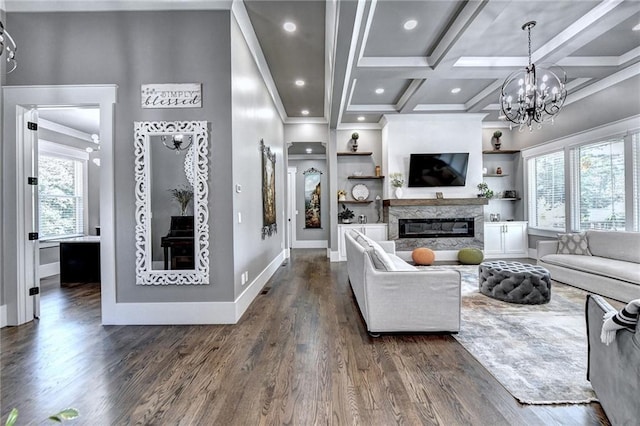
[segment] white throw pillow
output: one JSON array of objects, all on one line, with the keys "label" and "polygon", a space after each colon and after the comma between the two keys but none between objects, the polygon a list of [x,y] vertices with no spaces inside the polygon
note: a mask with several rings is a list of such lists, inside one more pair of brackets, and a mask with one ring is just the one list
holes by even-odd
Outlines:
[{"label": "white throw pillow", "polygon": [[374,243],[367,251],[369,254],[376,269],[386,271],[392,271],[396,270],[396,266],[387,253],[383,250],[381,246],[374,242]]},{"label": "white throw pillow", "polygon": [[557,254],[565,254],[582,255],[591,256],[588,246],[588,241],[585,232],[580,232],[578,233],[572,233],[558,234],[558,245]]}]

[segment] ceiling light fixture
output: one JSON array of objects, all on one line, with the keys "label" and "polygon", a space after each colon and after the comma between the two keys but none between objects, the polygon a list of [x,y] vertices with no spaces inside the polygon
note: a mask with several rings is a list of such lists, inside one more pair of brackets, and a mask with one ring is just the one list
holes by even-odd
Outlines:
[{"label": "ceiling light fixture", "polygon": [[288,32],[292,32],[296,31],[297,27],[293,22],[285,22],[283,25],[283,29]]},{"label": "ceiling light fixture", "polygon": [[306,152],[307,154],[311,154],[312,152],[312,148],[306,148]]},{"label": "ceiling light fixture", "polygon": [[5,29],[3,24],[0,20],[0,56],[4,53],[5,49],[7,53],[6,59],[9,68],[6,73],[10,73],[16,69],[17,63],[15,57],[17,47],[15,42],[9,33]]},{"label": "ceiling light fixture", "polygon": [[375,92],[376,94],[380,94],[384,93],[385,89],[384,91],[384,88],[377,88],[376,90],[375,88]]},{"label": "ceiling light fixture", "polygon": [[303,110],[301,111],[302,115],[306,115],[305,116],[309,114],[309,111],[307,110]]},{"label": "ceiling light fixture", "polygon": [[365,119],[365,117],[364,116],[361,116],[357,117],[357,120],[360,121],[364,121]]},{"label": "ceiling light fixture", "polygon": [[305,85],[305,81],[301,79],[299,79],[295,81],[295,85],[299,86],[300,87],[304,86]]},{"label": "ceiling light fixture", "polygon": [[[167,136],[161,136],[161,140],[165,147],[171,150],[175,150],[177,156],[182,151],[189,149],[192,143],[193,139],[191,136],[185,136],[181,134],[171,135],[171,139],[169,142]],[[186,137],[187,141],[187,145],[183,145]]]},{"label": "ceiling light fixture", "polygon": [[560,76],[547,67],[538,66],[537,71],[543,75],[539,84],[536,73],[536,67],[531,60],[531,29],[536,25],[536,21],[531,21],[524,24],[521,29],[528,31],[528,66],[523,70],[516,71],[508,76],[502,86],[500,97],[501,114],[500,118],[510,121],[510,129],[515,124],[519,125],[519,130],[523,131],[525,126],[532,130],[532,125],[534,121],[538,123],[537,128],[541,128],[544,121],[553,121],[555,116],[559,113],[567,97],[565,86],[567,78],[563,69],[557,66]]},{"label": "ceiling light fixture", "polygon": [[451,88],[451,93],[454,94],[460,93],[461,92],[461,88],[457,87],[452,89]]},{"label": "ceiling light fixture", "polygon": [[640,23],[636,25],[632,28],[632,31],[640,31]]},{"label": "ceiling light fixture", "polygon": [[416,28],[417,26],[417,21],[413,19],[410,19],[405,22],[403,26],[405,30],[412,30]]}]

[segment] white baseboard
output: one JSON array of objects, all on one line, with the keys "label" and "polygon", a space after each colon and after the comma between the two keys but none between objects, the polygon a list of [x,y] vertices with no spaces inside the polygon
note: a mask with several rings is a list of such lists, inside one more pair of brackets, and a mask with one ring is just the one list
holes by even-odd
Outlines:
[{"label": "white baseboard", "polygon": [[223,324],[236,324],[258,294],[285,259],[285,253],[283,249],[270,263],[247,287],[234,302],[191,302],[169,303],[116,303],[111,316],[103,318],[102,325],[178,325]]},{"label": "white baseboard", "polygon": [[39,276],[40,278],[44,278],[59,274],[60,272],[60,262],[51,262],[53,263],[44,264],[39,266]]},{"label": "white baseboard", "polygon": [[338,251],[330,251],[330,255],[329,256],[330,262],[340,262],[340,258],[339,253]]},{"label": "white baseboard", "polygon": [[320,248],[327,248],[328,246],[327,241],[325,240],[297,240],[293,242],[293,248],[309,249]]},{"label": "white baseboard", "polygon": [[7,325],[7,318],[6,305],[1,305],[0,308],[0,328],[6,327]]}]

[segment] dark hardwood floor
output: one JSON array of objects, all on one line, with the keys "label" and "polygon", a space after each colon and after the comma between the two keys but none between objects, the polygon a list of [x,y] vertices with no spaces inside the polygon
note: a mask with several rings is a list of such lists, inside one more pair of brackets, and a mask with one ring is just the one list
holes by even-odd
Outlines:
[{"label": "dark hardwood floor", "polygon": [[384,335],[376,340],[367,334],[347,282],[345,263],[329,263],[323,250],[294,250],[291,261],[282,266],[236,325],[204,326],[101,326],[99,285],[91,284],[62,288],[54,281],[43,282],[41,319],[20,327],[8,327],[1,330],[1,410],[3,422],[12,407],[19,407],[19,424],[41,424],[51,414],[69,406],[79,409],[82,416],[72,424],[101,425],[140,424],[171,425],[311,425],[322,424],[345,425],[439,424],[446,425],[595,425],[608,423],[600,405],[521,406],[451,335]]}]

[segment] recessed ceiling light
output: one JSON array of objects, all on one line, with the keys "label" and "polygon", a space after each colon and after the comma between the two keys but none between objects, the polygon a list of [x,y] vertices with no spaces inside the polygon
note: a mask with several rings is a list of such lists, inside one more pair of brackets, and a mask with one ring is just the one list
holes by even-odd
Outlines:
[{"label": "recessed ceiling light", "polygon": [[365,117],[364,116],[361,116],[357,117],[357,120],[360,121],[364,121],[365,119]]},{"label": "recessed ceiling light", "polygon": [[457,87],[452,89],[451,88],[451,93],[456,94],[460,92],[461,90],[461,88]]},{"label": "recessed ceiling light", "polygon": [[631,29],[634,31],[640,31],[640,23],[636,25]]},{"label": "recessed ceiling light", "polygon": [[306,152],[307,154],[311,154],[312,152],[312,148],[306,148]]},{"label": "recessed ceiling light", "polygon": [[297,26],[292,22],[285,22],[283,25],[283,29],[288,32],[293,32],[296,30]]},{"label": "recessed ceiling light", "polygon": [[416,28],[418,22],[416,20],[412,19],[406,21],[403,26],[405,30],[412,30]]},{"label": "recessed ceiling light", "polygon": [[295,81],[295,84],[300,87],[304,86],[305,85],[305,81],[301,79],[299,79]]},{"label": "recessed ceiling light", "polygon": [[384,88],[377,88],[376,90],[375,88],[375,92],[376,94],[380,94],[384,93],[385,89],[384,91]]},{"label": "recessed ceiling light", "polygon": [[309,112],[308,110],[303,110],[302,109],[301,114],[306,116],[307,114],[308,116]]}]

